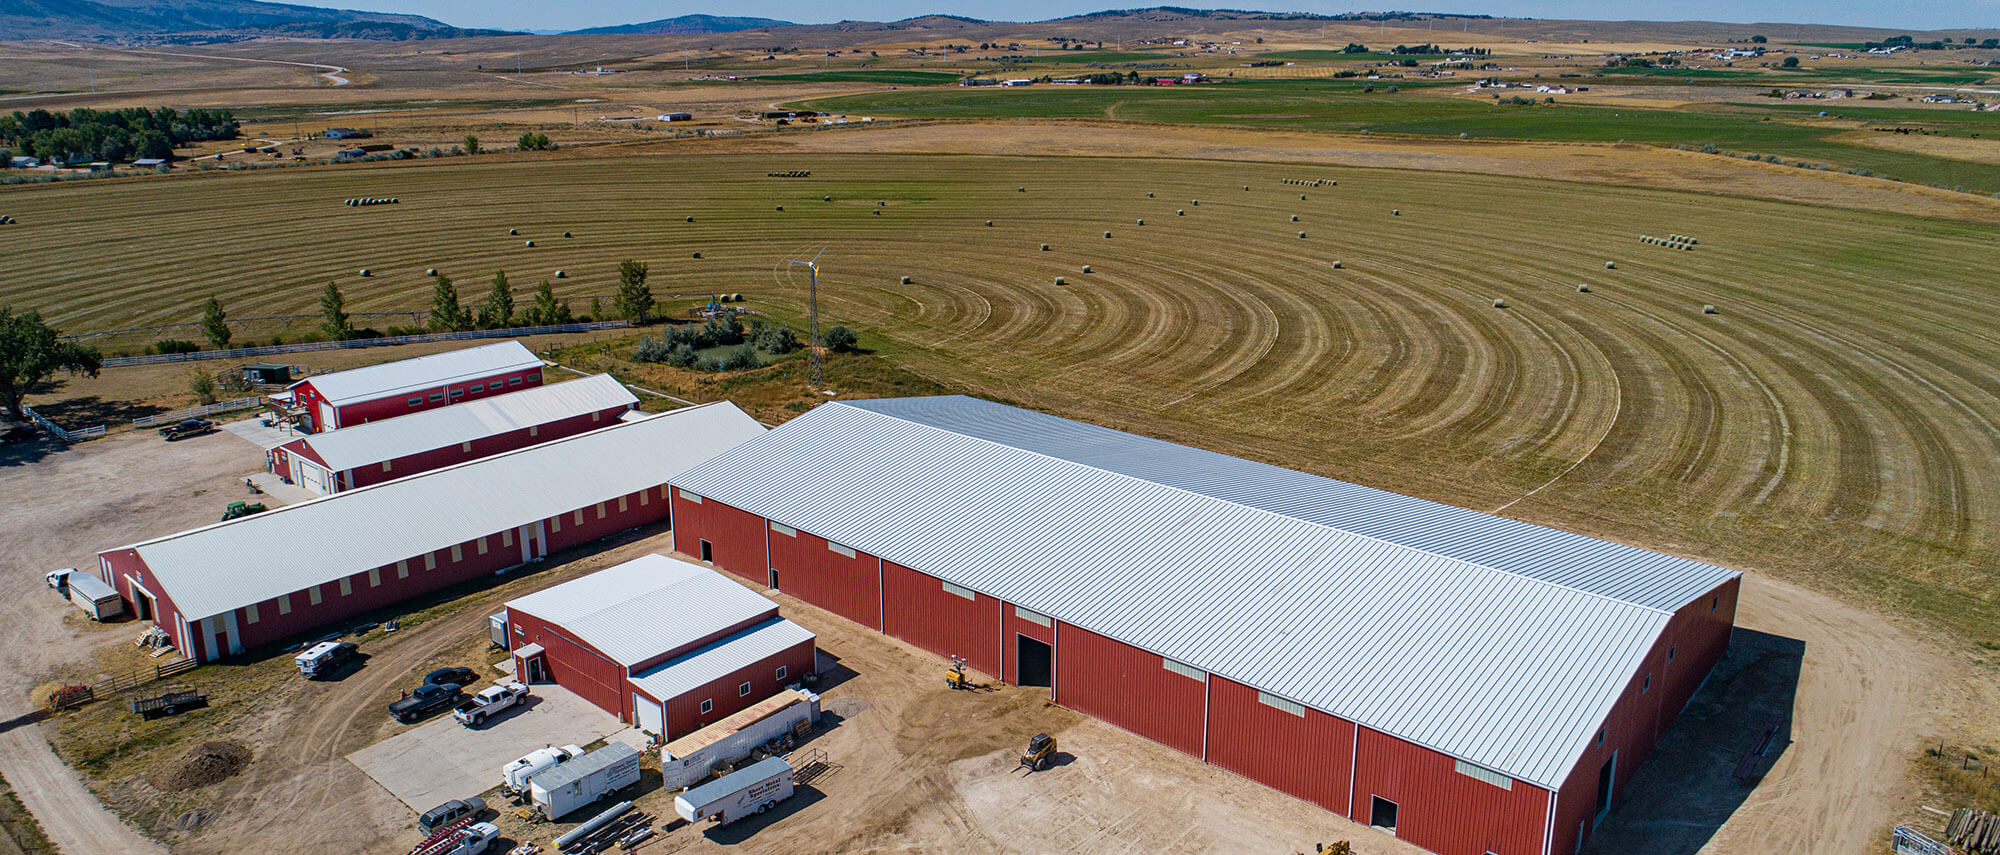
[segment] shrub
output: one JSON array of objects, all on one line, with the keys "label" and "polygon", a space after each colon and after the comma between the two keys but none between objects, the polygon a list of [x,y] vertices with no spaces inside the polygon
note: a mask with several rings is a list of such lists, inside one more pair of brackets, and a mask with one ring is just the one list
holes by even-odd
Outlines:
[{"label": "shrub", "polygon": [[718,369],[727,371],[752,369],[761,365],[753,345],[746,343],[729,352],[717,362]]},{"label": "shrub", "polygon": [[202,348],[195,342],[177,339],[164,339],[152,345],[148,349],[150,353],[159,354],[198,353]]},{"label": "shrub", "polygon": [[825,331],[822,337],[822,341],[825,347],[835,352],[855,352],[858,348],[858,338],[853,330],[844,326],[834,326]]}]

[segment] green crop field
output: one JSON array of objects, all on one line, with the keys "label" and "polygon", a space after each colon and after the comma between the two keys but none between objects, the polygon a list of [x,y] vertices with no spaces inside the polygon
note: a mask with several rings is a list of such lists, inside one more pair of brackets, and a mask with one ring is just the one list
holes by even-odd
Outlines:
[{"label": "green crop field", "polygon": [[854,69],[765,75],[752,78],[760,82],[855,82],[888,85],[921,85],[952,84],[961,79],[961,75],[952,73],[911,70],[877,70]]},{"label": "green crop field", "polygon": [[[1711,196],[1476,175],[1170,160],[771,153],[542,160],[461,159],[0,189],[0,207],[20,218],[0,259],[0,304],[37,309],[68,330],[194,320],[211,293],[236,316],[312,311],[326,282],[339,282],[353,311],[423,309],[429,302],[425,267],[441,268],[474,300],[502,269],[522,292],[562,268],[561,294],[608,294],[620,258],[650,261],[655,293],[741,291],[749,308],[797,319],[807,292],[795,259],[826,249],[820,295],[825,321],[860,327],[880,357],[946,386],[1287,465],[1729,564],[1813,580],[1993,641],[2000,570],[2000,401],[2000,228]],[[1695,235],[1692,251],[1641,243],[1640,235]],[[399,196],[397,206],[345,208],[353,196]],[[1284,178],[1338,178],[1338,187],[1298,187]],[[766,178],[774,170],[812,170],[810,179]]]},{"label": "green crop field", "polygon": [[[1191,87],[1041,87],[1009,91],[962,89],[887,92],[809,100],[804,105],[831,111],[928,118],[1095,118],[1168,124],[1211,124],[1448,137],[1635,142],[1715,147],[1730,152],[1774,155],[1837,169],[1860,169],[1914,183],[1956,187],[1983,194],[2000,192],[2000,171],[1987,164],[1831,141],[1845,128],[1796,122],[1811,114],[1801,109],[1764,109],[1755,104],[1728,105],[1699,110],[1642,109],[1556,104],[1514,105],[1445,97],[1422,90],[1438,86],[1427,81],[1366,80],[1250,81]],[[1887,122],[1919,121],[1944,131],[2000,133],[2000,113],[1898,110],[1876,114],[1859,100],[1838,105],[1843,114]],[[1815,112],[1834,106],[1820,101]]]}]

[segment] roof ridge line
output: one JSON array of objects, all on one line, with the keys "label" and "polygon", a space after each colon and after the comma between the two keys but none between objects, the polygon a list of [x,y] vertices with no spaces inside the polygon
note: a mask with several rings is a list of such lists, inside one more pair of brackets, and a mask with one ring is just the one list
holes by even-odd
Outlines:
[{"label": "roof ridge line", "polygon": [[[1298,523],[1382,544],[1389,547],[1432,557],[1558,589],[1583,596],[1599,598],[1630,608],[1657,614],[1672,615],[1674,611],[1645,605],[1531,576],[1510,570],[1463,559],[1306,519],[1210,495],[1185,488],[1111,470],[988,439],[950,430],[899,416],[863,408],[843,401],[835,403],[853,410],[895,420],[939,432],[1080,468],[1104,473],[1122,479],[1139,482]],[[1056,418],[1064,417],[1041,413]],[[1116,431],[1115,427],[1103,429]]]}]

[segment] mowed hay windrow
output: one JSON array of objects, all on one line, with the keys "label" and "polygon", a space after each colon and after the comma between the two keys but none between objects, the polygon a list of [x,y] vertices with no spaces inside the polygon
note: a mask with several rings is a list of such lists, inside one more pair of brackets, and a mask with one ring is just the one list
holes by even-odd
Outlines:
[{"label": "mowed hay windrow", "polygon": [[[1506,513],[1655,547],[1698,542],[1708,557],[1813,573],[1905,572],[1923,598],[1958,601],[1979,615],[2000,554],[2000,473],[1980,463],[2000,455],[2000,402],[2000,279],[1999,228],[1749,200],[1465,174],[1343,169],[1338,232],[1269,228],[1301,209],[1291,192],[1215,194],[1215,187],[1276,184],[1297,166],[1135,159],[868,155],[798,157],[818,192],[853,202],[772,211],[770,165],[751,156],[368,165],[10,188],[6,208],[38,230],[0,256],[0,305],[39,310],[65,332],[196,321],[211,292],[237,317],[315,312],[326,281],[337,278],[351,312],[424,310],[432,284],[411,274],[434,267],[477,282],[505,270],[519,285],[550,269],[611,270],[623,257],[651,262],[655,294],[739,291],[761,311],[796,319],[806,299],[806,274],[782,261],[823,245],[821,316],[880,339],[879,356],[959,388],[1489,511],[1564,475]],[[349,215],[337,239],[304,239],[295,200],[358,198],[387,179],[425,205]],[[1649,252],[1610,264],[1634,239],[1692,223],[1711,236],[1696,252]],[[1069,284],[1084,262],[1074,238],[1143,217],[1155,223],[1088,246],[1088,263],[1105,270]],[[582,274],[553,284],[563,298],[607,292],[603,277]],[[1802,534],[1843,543],[1834,558],[1798,557]],[[162,220],[177,223],[174,242],[131,241],[128,236]],[[493,240],[511,226],[524,236],[588,235],[580,240]],[[1562,284],[1599,267],[1588,299]],[[1209,194],[1209,213],[1165,205]],[[904,285],[895,273],[915,265],[923,282]],[[1404,205],[1419,213],[1403,221],[1379,216]],[[1543,241],[1495,240],[1494,234],[1551,235]],[[1451,209],[1480,210],[1478,218],[1423,214]],[[858,215],[894,202],[895,216]]]}]

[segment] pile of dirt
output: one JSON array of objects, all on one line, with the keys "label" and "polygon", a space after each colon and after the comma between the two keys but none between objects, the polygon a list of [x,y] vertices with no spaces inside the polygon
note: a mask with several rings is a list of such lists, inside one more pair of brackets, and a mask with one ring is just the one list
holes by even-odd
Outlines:
[{"label": "pile of dirt", "polygon": [[183,791],[218,782],[236,774],[251,761],[252,753],[246,745],[232,741],[209,741],[195,747],[174,762],[152,773],[148,778],[150,783],[162,790],[173,792]]}]

